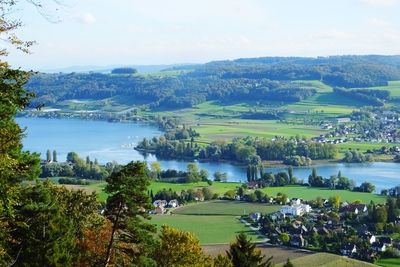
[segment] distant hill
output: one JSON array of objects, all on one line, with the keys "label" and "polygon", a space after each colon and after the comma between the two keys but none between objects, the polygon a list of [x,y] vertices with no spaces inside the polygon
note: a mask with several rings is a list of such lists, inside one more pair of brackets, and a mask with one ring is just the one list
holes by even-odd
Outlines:
[{"label": "distant hill", "polygon": [[[366,56],[341,56],[312,58],[292,57],[272,57],[240,59],[229,61],[218,61],[196,65],[173,65],[129,66],[138,70],[140,73],[129,75],[119,75],[109,73],[116,67],[99,69],[93,72],[82,72],[89,69],[93,71],[96,67],[83,67],[69,68],[82,71],[73,73],[42,73],[31,78],[26,88],[36,93],[38,97],[35,104],[44,103],[51,106],[65,100],[76,99],[92,99],[97,100],[112,98],[117,101],[123,99],[125,103],[146,105],[152,109],[178,109],[190,107],[208,101],[235,102],[265,102],[288,103],[299,102],[315,95],[318,90],[311,85],[301,85],[293,81],[319,81],[334,88],[334,94],[362,103],[367,106],[383,106],[390,98],[390,94],[384,90],[364,89],[370,87],[387,86],[389,81],[400,80],[400,56],[390,56],[368,55]],[[349,88],[358,88],[363,90],[349,90]]]},{"label": "distant hill", "polygon": [[99,73],[104,73],[102,74],[111,73],[112,69],[126,67],[133,68],[137,70],[141,73],[152,73],[161,71],[167,69],[183,69],[187,66],[194,66],[194,64],[171,64],[167,65],[117,65],[97,66],[93,65],[83,66],[73,66],[61,68],[45,69],[41,70],[41,72],[46,73],[88,73],[92,72]]}]

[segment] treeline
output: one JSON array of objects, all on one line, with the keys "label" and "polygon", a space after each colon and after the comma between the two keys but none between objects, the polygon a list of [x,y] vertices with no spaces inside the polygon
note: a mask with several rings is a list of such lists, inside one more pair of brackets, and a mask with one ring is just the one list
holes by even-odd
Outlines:
[{"label": "treeline", "polygon": [[[226,102],[239,101],[257,101],[297,102],[315,94],[315,89],[297,85],[290,81],[299,80],[320,80],[332,86],[351,88],[387,85],[387,81],[400,79],[400,64],[397,57],[390,58],[361,56],[359,57],[342,57],[317,59],[303,58],[275,58],[245,59],[233,61],[212,62],[207,64],[195,66],[193,72],[186,73],[171,77],[146,77],[138,75],[123,75],[92,73],[48,74],[41,73],[32,77],[26,87],[29,91],[35,92],[39,98],[33,101],[32,106],[39,104],[52,105],[64,100],[73,99],[103,99],[117,96],[127,102],[139,105],[146,105],[153,109],[175,109],[189,107],[210,100]],[[120,69],[113,71],[119,74],[132,73],[129,69]],[[352,93],[365,100],[374,101],[365,97],[366,94]]]},{"label": "treeline", "polygon": [[160,158],[187,158],[211,160],[215,161],[224,160],[236,161],[241,163],[248,164],[254,161],[263,160],[283,160],[289,164],[297,166],[302,166],[310,164],[311,160],[332,159],[337,155],[337,148],[331,144],[313,142],[305,140],[287,139],[279,139],[274,141],[249,137],[233,139],[231,143],[219,142],[214,142],[205,146],[200,146],[193,142],[193,140],[189,141],[179,140],[167,140],[164,136],[149,140],[145,139],[137,145],[137,149],[153,152]]},{"label": "treeline", "polygon": [[98,180],[102,180],[109,176],[112,172],[118,170],[120,166],[116,163],[110,162],[103,166],[98,163],[97,160],[91,161],[89,157],[86,157],[86,160],[80,158],[78,154],[74,152],[70,152],[67,156],[66,162],[47,162],[41,166],[41,171],[40,178],[57,177],[61,176],[64,177],[77,177],[81,178]]},{"label": "treeline", "polygon": [[333,88],[334,92],[336,93],[355,100],[365,103],[366,105],[377,106],[379,107],[384,106],[384,100],[388,99],[390,95],[390,91],[385,90],[359,89],[347,90],[343,88]]}]

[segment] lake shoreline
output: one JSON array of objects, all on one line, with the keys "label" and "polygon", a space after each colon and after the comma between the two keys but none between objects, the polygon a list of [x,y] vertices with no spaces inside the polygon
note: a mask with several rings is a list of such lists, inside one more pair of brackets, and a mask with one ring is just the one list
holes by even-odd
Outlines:
[{"label": "lake shoreline", "polygon": [[[183,159],[177,160],[165,160],[157,158],[151,154],[143,155],[132,148],[144,138],[150,138],[163,134],[157,128],[145,123],[110,123],[103,121],[98,121],[74,119],[28,118],[20,117],[16,119],[23,129],[27,127],[23,141],[24,149],[46,155],[46,149],[57,151],[59,161],[64,161],[68,152],[74,151],[82,157],[89,156],[92,160],[97,159],[102,164],[114,161],[123,164],[138,160],[150,163],[158,160],[163,170],[170,169],[185,171],[189,162],[194,162]],[[299,179],[306,181],[313,168],[317,169],[317,174],[327,178],[340,172],[345,176],[356,181],[357,185],[367,180],[377,186],[377,193],[382,189],[391,188],[400,184],[398,174],[400,170],[400,165],[393,162],[352,163],[348,164],[336,160],[314,161],[313,166],[293,167],[293,174]],[[200,169],[207,169],[210,178],[216,171],[227,173],[228,181],[235,182],[246,182],[246,166],[235,162],[223,161],[216,162],[212,160],[195,160],[198,164]],[[279,161],[266,161],[265,166],[265,172],[275,173],[287,170],[288,166]]]}]

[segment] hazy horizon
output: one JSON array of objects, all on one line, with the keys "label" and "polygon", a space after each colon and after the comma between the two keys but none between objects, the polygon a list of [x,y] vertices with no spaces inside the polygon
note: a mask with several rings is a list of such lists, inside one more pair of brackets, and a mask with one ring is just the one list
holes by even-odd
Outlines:
[{"label": "hazy horizon", "polygon": [[32,55],[23,56],[13,50],[8,59],[12,66],[35,70],[63,68],[73,66],[144,65],[150,65],[190,63],[203,63],[211,61],[252,57],[279,56],[302,56],[357,55],[372,54],[389,55],[400,54],[400,21],[397,16],[400,0],[351,0],[327,1],[307,0],[301,1],[221,0],[186,1],[180,0],[162,1],[152,0],[144,2],[133,0],[119,0],[112,5],[103,0],[63,1],[61,5],[49,2],[42,16],[34,7],[26,3],[20,9],[13,11],[12,16],[22,17],[24,25],[17,33],[24,39],[38,41],[32,48]]}]

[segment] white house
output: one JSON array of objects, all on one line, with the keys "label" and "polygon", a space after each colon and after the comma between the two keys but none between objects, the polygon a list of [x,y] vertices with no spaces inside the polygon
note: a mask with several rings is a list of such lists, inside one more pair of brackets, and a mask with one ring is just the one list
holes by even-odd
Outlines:
[{"label": "white house", "polygon": [[156,207],[161,207],[165,208],[163,207],[167,206],[167,201],[163,200],[157,200],[153,202],[153,206]]},{"label": "white house", "polygon": [[386,251],[387,248],[385,243],[379,242],[374,242],[371,246],[372,250],[376,252],[382,252]]},{"label": "white house", "polygon": [[311,211],[311,209],[310,205],[304,204],[296,204],[294,205],[288,206],[286,205],[281,208],[280,212],[283,214],[289,214],[295,216],[300,216]]},{"label": "white house", "polygon": [[177,200],[175,199],[171,200],[170,200],[168,204],[168,206],[172,208],[176,208],[179,204]]},{"label": "white house", "polygon": [[302,199],[300,198],[293,198],[290,200],[292,206],[293,205],[298,205],[302,203]]},{"label": "white house", "polygon": [[259,221],[261,218],[261,213],[256,212],[252,212],[254,213],[249,214],[250,219],[255,222]]}]

